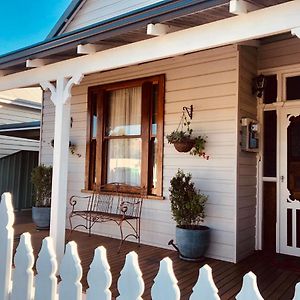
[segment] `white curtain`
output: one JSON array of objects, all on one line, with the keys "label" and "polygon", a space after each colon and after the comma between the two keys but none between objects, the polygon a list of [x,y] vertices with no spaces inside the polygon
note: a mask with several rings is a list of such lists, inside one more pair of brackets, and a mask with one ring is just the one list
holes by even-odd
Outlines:
[{"label": "white curtain", "polygon": [[107,132],[108,136],[124,136],[124,138],[112,139],[108,140],[107,183],[114,182],[125,183],[134,186],[140,186],[141,182],[141,137],[129,138],[125,136],[137,135],[141,135],[141,87],[133,87],[135,88],[122,89],[110,92],[110,108]]}]

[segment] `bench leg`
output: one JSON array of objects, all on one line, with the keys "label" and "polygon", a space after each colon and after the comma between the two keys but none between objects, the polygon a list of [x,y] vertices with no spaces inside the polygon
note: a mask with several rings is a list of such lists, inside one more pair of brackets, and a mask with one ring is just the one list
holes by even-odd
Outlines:
[{"label": "bench leg", "polygon": [[117,223],[119,227],[120,231],[120,242],[118,250],[117,254],[118,253],[120,253],[120,250],[122,245],[124,241],[124,237],[122,225],[123,221],[119,222],[121,223]]}]

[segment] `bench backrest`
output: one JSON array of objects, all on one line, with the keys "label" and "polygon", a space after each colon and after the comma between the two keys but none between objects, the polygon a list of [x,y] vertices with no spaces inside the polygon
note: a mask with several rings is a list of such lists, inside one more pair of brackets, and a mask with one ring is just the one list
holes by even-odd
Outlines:
[{"label": "bench backrest", "polygon": [[99,194],[95,192],[90,198],[88,203],[88,207],[87,210],[90,211],[97,211],[101,212],[110,213],[112,212],[113,200],[113,195]]}]

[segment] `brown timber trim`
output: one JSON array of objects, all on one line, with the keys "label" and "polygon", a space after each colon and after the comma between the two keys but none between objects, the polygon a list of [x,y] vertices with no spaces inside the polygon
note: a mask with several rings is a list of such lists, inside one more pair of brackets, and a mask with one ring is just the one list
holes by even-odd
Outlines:
[{"label": "brown timber trim", "polygon": [[[88,120],[87,149],[85,183],[85,190],[95,189],[106,184],[107,148],[108,140],[122,138],[134,138],[138,137],[142,139],[141,177],[141,189],[146,189],[149,194],[146,198],[153,199],[163,199],[162,195],[163,145],[164,102],[165,84],[164,86],[165,74],[141,78],[90,87],[88,88]],[[105,127],[107,120],[109,105],[107,97],[109,91],[125,88],[135,87],[142,86],[142,111],[141,136],[105,136]],[[152,88],[153,84],[158,84],[157,115],[157,131],[156,135],[157,141],[157,151],[156,155],[157,161],[157,186],[154,190],[149,184],[151,177],[149,174],[149,162],[151,136],[152,117],[150,108],[153,104]],[[91,136],[91,127],[92,95],[96,95],[97,99],[97,118],[96,175],[96,186],[91,186],[90,170],[91,164],[90,146]],[[128,192],[137,194],[141,191],[136,189]],[[149,195],[153,193],[154,191],[156,195]],[[126,193],[125,189],[123,192]]]},{"label": "brown timber trim", "polygon": [[157,138],[157,185],[156,189],[157,191],[157,195],[163,195],[163,157],[164,135],[164,119],[165,97],[165,75],[160,75],[158,80],[159,82],[158,100],[157,113],[157,134],[156,132]]},{"label": "brown timber trim", "polygon": [[[166,198],[162,196],[150,195],[141,195],[141,193],[139,192],[130,193],[122,192],[122,195],[130,197],[134,196],[134,197],[138,198],[140,197],[144,199],[157,200],[163,200]],[[98,194],[109,195],[114,195],[115,193],[111,191],[106,191],[100,190],[102,191],[97,191]],[[92,190],[86,189],[81,189],[81,193],[88,194],[92,194],[96,191]]]}]

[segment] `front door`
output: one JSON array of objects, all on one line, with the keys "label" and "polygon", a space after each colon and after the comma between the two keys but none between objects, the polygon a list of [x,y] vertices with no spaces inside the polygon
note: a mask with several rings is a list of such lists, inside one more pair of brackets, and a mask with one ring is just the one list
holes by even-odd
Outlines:
[{"label": "front door", "polygon": [[278,208],[279,225],[278,238],[279,252],[284,254],[300,256],[300,106],[284,106],[279,109],[280,113],[279,124],[279,167],[279,191]]}]

